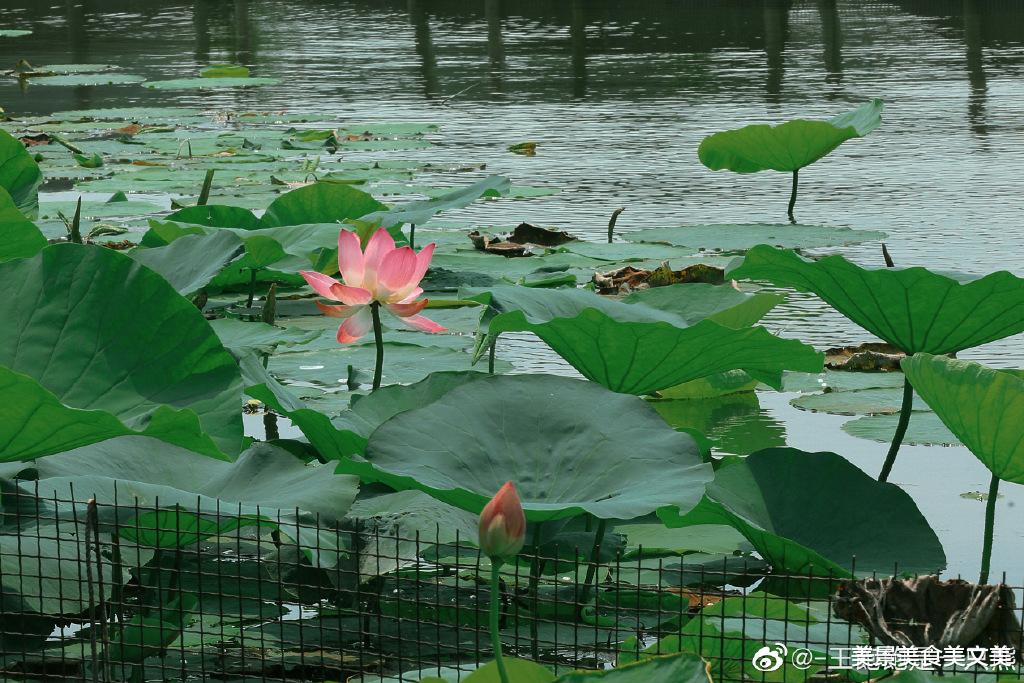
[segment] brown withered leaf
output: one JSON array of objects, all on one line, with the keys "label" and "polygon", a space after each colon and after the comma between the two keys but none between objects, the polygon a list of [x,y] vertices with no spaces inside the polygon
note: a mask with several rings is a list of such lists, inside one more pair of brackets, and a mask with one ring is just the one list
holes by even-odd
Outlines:
[{"label": "brown withered leaf", "polygon": [[578,239],[567,232],[536,226],[525,222],[518,225],[507,241],[523,244],[533,244],[548,247],[558,246]]},{"label": "brown withered leaf", "polygon": [[831,348],[825,351],[826,361],[825,365],[828,369],[862,372],[891,372],[900,370],[900,362],[905,356],[904,352],[890,344],[882,342],[868,342],[855,346],[847,346]]},{"label": "brown withered leaf", "polygon": [[599,294],[623,294],[634,290],[685,283],[724,284],[724,269],[703,264],[694,264],[679,270],[673,270],[667,261],[657,268],[650,270],[627,266],[605,273],[594,273],[592,280]]},{"label": "brown withered leaf", "polygon": [[845,583],[840,586],[833,608],[836,616],[865,627],[880,644],[908,647],[946,646],[983,647],[1002,645],[1016,648],[1022,640],[1021,626],[1015,615],[1015,601],[1012,589],[1004,584],[980,585],[959,579],[943,581],[936,576],[924,576],[911,579],[864,579]]}]

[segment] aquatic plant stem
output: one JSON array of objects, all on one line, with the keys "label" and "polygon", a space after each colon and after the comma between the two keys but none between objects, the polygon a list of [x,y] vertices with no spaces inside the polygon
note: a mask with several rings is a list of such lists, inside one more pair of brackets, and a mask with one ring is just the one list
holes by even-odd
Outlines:
[{"label": "aquatic plant stem", "polygon": [[615,225],[619,216],[625,209],[625,207],[621,207],[612,212],[608,225],[607,239],[609,244],[613,242]]},{"label": "aquatic plant stem", "polygon": [[792,171],[792,187],[788,207],[788,215],[790,222],[795,224],[796,220],[794,214],[794,210],[796,202],[798,187],[798,177],[799,169],[797,169]]},{"label": "aquatic plant stem", "polygon": [[879,483],[887,481],[905,435],[911,415],[913,400],[913,388],[908,378],[905,377],[900,415],[895,433],[878,479]]},{"label": "aquatic plant stem", "polygon": [[495,558],[491,559],[490,631],[493,651],[501,683],[511,683],[503,659],[500,635],[500,575],[501,561]]},{"label": "aquatic plant stem", "polygon": [[197,201],[197,206],[203,206],[207,204],[210,196],[215,169],[209,169],[206,173],[199,197]]},{"label": "aquatic plant stem", "polygon": [[246,306],[247,309],[251,309],[255,295],[255,289],[258,269],[252,267],[251,274],[249,288]]},{"label": "aquatic plant stem", "polygon": [[984,533],[979,584],[987,584],[989,579],[990,567],[994,536],[994,527],[995,507],[998,496],[999,478],[994,473],[991,478],[986,507]]},{"label": "aquatic plant stem", "polygon": [[372,389],[375,390],[379,388],[381,383],[384,353],[382,333],[382,329],[379,310],[380,306],[379,302],[375,301],[370,304],[376,348],[376,358]]},{"label": "aquatic plant stem", "polygon": [[82,196],[80,195],[77,201],[76,208],[72,221],[69,228],[69,241],[78,244],[83,244],[83,240],[80,229],[81,221]]},{"label": "aquatic plant stem", "polygon": [[600,554],[607,523],[606,519],[600,519],[597,526],[591,553],[590,561],[588,566],[584,584],[580,597],[580,603],[581,607],[586,605],[590,598],[591,584],[595,581]]},{"label": "aquatic plant stem", "polygon": [[531,652],[534,660],[539,659],[539,628],[537,611],[539,582],[544,563],[539,555],[542,523],[539,522],[535,524],[531,538],[531,551],[533,555],[530,570],[528,595],[534,600],[534,608],[530,624]]},{"label": "aquatic plant stem", "polygon": [[411,248],[415,248],[415,234],[416,226],[413,222],[411,225],[410,223],[409,246]]},{"label": "aquatic plant stem", "polygon": [[489,350],[488,365],[488,370],[489,374],[494,374],[496,350],[497,334],[491,342]]}]

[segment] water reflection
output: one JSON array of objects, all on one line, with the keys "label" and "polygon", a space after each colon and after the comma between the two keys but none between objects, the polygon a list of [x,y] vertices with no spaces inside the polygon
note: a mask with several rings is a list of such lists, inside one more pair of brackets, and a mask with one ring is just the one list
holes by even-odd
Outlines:
[{"label": "water reflection", "polygon": [[963,27],[969,88],[967,115],[972,131],[976,136],[985,137],[988,132],[986,113],[986,107],[988,91],[984,63],[982,16],[978,0],[963,0]]},{"label": "water reflection", "polygon": [[818,9],[821,26],[821,36],[823,48],[823,59],[826,72],[825,81],[832,85],[841,85],[842,81],[843,62],[842,57],[842,30],[837,5],[837,0],[818,0]]},{"label": "water reflection", "polygon": [[430,23],[430,18],[424,2],[420,0],[408,0],[408,10],[409,20],[414,28],[415,51],[419,57],[423,91],[424,96],[428,99],[433,99],[439,94],[440,90],[437,72],[437,62],[434,49]]},{"label": "water reflection", "polygon": [[697,431],[714,441],[714,452],[719,455],[746,455],[764,448],[785,446],[785,426],[760,407],[758,395],[754,392],[742,392],[714,398],[651,401],[651,405],[673,427]]},{"label": "water reflection", "polygon": [[785,71],[785,61],[784,54],[789,31],[789,18],[790,0],[764,0],[763,11],[764,33],[764,50],[766,55],[767,69],[767,75],[765,87],[768,101],[772,103],[780,103]]}]

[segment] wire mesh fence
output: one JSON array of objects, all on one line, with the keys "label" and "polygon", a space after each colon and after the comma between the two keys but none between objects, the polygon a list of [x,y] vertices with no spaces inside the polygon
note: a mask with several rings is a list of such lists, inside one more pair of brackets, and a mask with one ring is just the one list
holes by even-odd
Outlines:
[{"label": "wire mesh fence", "polygon": [[[6,680],[142,681],[163,680],[309,681],[415,681],[428,674],[456,682],[492,656],[489,636],[490,564],[459,531],[406,532],[398,524],[324,523],[314,514],[263,510],[200,497],[190,506],[137,498],[132,491],[107,491],[99,503],[94,496],[45,497],[33,482],[4,481],[0,493],[0,675]],[[575,669],[601,669],[680,650],[703,656],[714,681],[860,680],[891,670],[921,670],[987,676],[997,673],[1021,674],[1020,590],[1001,584],[981,587],[954,579],[873,577],[858,581],[810,567],[804,572],[781,574],[753,555],[705,556],[623,548],[607,543],[548,543],[501,568],[500,627],[506,655],[533,659],[560,673]]]}]

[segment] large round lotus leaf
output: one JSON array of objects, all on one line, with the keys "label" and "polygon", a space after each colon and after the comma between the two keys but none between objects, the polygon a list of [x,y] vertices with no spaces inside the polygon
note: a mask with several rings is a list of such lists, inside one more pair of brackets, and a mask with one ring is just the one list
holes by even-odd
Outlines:
[{"label": "large round lotus leaf", "polygon": [[339,222],[348,219],[357,219],[367,214],[388,209],[385,205],[379,202],[370,195],[348,185],[335,183],[316,183],[286,193],[270,204],[260,221],[260,228],[306,224]]},{"label": "large round lotus leaf", "polygon": [[[902,388],[874,388],[850,391],[832,391],[824,393],[806,394],[792,400],[790,404],[800,409],[837,415],[886,415],[899,413],[902,401]],[[920,397],[915,395],[913,406],[914,411],[927,411],[928,407]]]},{"label": "large round lotus leaf", "polygon": [[704,139],[697,150],[700,161],[711,170],[727,169],[739,173],[751,173],[769,169],[784,172],[798,170],[820,159],[847,140],[868,134],[880,125],[883,102],[875,99],[852,111],[827,121],[798,119],[775,126],[759,124],[713,134]]},{"label": "large round lotus leaf", "polygon": [[22,143],[4,130],[0,130],[0,188],[6,190],[13,200],[15,207],[29,218],[33,218],[36,214],[38,203],[38,188],[42,181],[42,174],[37,163],[27,151]]},{"label": "large round lotus leaf", "polygon": [[[914,411],[912,415],[903,440],[905,445],[927,445],[934,446],[943,445],[952,446],[960,443],[955,435],[945,426],[937,415],[930,411]],[[896,431],[899,415],[895,414],[888,415],[880,414],[878,415],[867,415],[844,423],[841,429],[852,436],[882,443],[891,443]]]},{"label": "large round lotus leaf", "polygon": [[650,288],[633,292],[622,300],[628,303],[641,303],[651,307],[677,313],[689,321],[694,322],[707,318],[726,326],[734,328],[747,327],[756,323],[773,308],[785,300],[785,295],[769,293],[744,293],[728,285],[713,285],[701,283],[689,283]]},{"label": "large round lotus leaf", "polygon": [[641,399],[612,393],[593,383],[547,375],[500,376],[494,375],[454,388],[429,405],[397,414],[376,429],[370,437],[365,460],[342,460],[338,471],[359,474],[364,481],[380,481],[398,490],[417,489],[476,514],[507,480],[515,481],[528,519],[535,522],[590,513],[600,518],[632,519],[671,504],[686,510],[697,502],[711,474],[710,466],[701,462],[697,446],[689,436],[673,430]]},{"label": "large round lotus leaf", "polygon": [[276,85],[280,83],[279,79],[267,77],[237,77],[205,78],[200,77],[153,81],[147,81],[142,84],[145,88],[156,89],[177,89],[181,90],[244,87],[254,87],[268,85]]},{"label": "large round lotus leaf", "polygon": [[72,86],[76,87],[87,86],[131,84],[144,82],[145,78],[137,75],[114,73],[83,73],[76,74],[40,77],[30,79],[31,85],[61,86]]},{"label": "large round lotus leaf", "polygon": [[[236,455],[241,448],[242,428],[239,406],[243,395],[238,367],[194,304],[182,297],[160,276],[124,255],[102,247],[61,244],[48,247],[32,258],[0,263],[0,285],[5,293],[0,302],[0,365],[32,378],[68,408],[107,412],[132,429],[154,428],[171,417],[179,421],[188,417],[201,424],[204,434],[167,431],[180,446],[194,440],[196,449],[209,452],[207,434],[225,454]],[[17,397],[7,397],[6,403],[17,404]],[[51,424],[48,429],[60,431],[59,424]]]},{"label": "large round lotus leaf", "polygon": [[925,354],[918,354],[901,362],[904,372],[916,390],[959,440],[1000,479],[1024,484],[1024,374],[990,369],[978,364]]},{"label": "large round lotus leaf", "polygon": [[444,192],[433,198],[427,200],[407,202],[391,209],[374,209],[372,213],[350,217],[357,218],[363,215],[363,220],[376,222],[381,225],[388,226],[399,224],[421,224],[426,222],[439,212],[465,207],[477,200],[486,193],[490,196],[502,196],[509,192],[509,179],[503,176],[493,175],[468,186],[452,190],[448,188]]},{"label": "large round lotus leaf", "polygon": [[[342,346],[335,343],[331,349],[327,350],[281,353],[274,355],[269,362],[269,369],[273,375],[287,383],[310,385],[331,389],[345,386],[350,375],[350,367],[368,381],[372,376],[376,352],[373,344],[355,344]],[[386,342],[382,380],[387,384],[417,382],[432,372],[471,370],[471,356],[461,351],[440,347],[400,343]],[[506,372],[512,368],[510,364],[499,359],[496,363],[496,372]],[[478,366],[479,371],[486,369]]]},{"label": "large round lotus leaf", "polygon": [[946,560],[940,542],[910,496],[894,484],[878,482],[835,453],[810,453],[788,448],[772,448],[720,466],[701,503],[689,513],[681,514],[667,507],[658,514],[669,527],[703,524],[730,524],[742,532],[774,570],[797,574],[849,576],[854,562],[857,575],[879,572],[887,576],[898,565],[900,571],[930,573],[944,568]]},{"label": "large round lotus leaf", "polygon": [[1024,280],[1003,270],[965,283],[920,267],[865,269],[837,255],[811,262],[792,252],[759,245],[749,252],[741,265],[730,273],[731,277],[763,280],[815,294],[852,321],[910,355],[920,352],[946,354],[970,348],[1024,331]]},{"label": "large round lotus leaf", "polygon": [[219,205],[201,205],[188,207],[177,211],[165,217],[164,220],[211,227],[235,228],[239,229],[252,230],[259,228],[259,220],[250,210],[238,207]]},{"label": "large round lotus leaf", "polygon": [[161,275],[182,295],[189,296],[206,286],[229,264],[239,259],[246,252],[246,247],[238,236],[230,232],[223,231],[208,235],[187,235],[164,247],[134,249],[129,254],[133,259]]},{"label": "large round lotus leaf", "polygon": [[761,244],[769,244],[785,248],[814,248],[854,244],[882,239],[886,236],[885,232],[870,230],[855,230],[843,227],[817,226],[798,224],[714,224],[707,225],[655,228],[650,228],[622,234],[625,239],[637,242],[665,243],[696,249],[731,251],[743,251]]},{"label": "large round lotus leaf", "polygon": [[[665,311],[639,303],[628,304],[581,290],[550,290],[510,286],[495,286],[482,292],[469,290],[460,295],[480,301],[488,306],[482,317],[481,329],[491,336],[510,331],[529,331],[536,334],[586,377],[612,390],[624,393],[647,394],[706,376],[730,370],[743,369],[758,379],[777,386],[781,370],[820,371],[823,361],[821,355],[799,341],[776,338],[763,328],[732,329],[709,319],[692,322],[675,312]],[[687,314],[697,317],[701,314],[695,310]]]},{"label": "large round lotus leaf", "polygon": [[47,240],[36,225],[26,218],[15,205],[8,191],[0,186],[0,262],[12,259],[28,257],[34,255],[47,246]]}]

